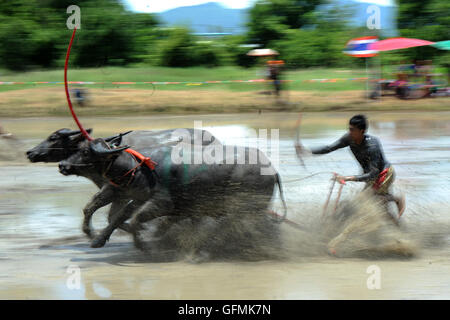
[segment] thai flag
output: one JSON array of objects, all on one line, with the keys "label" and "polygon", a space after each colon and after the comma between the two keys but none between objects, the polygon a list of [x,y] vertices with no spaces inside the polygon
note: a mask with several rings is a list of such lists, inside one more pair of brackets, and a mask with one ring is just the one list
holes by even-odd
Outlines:
[{"label": "thai flag", "polygon": [[346,44],[346,48],[343,52],[348,55],[355,57],[372,57],[377,55],[378,51],[369,49],[371,44],[378,41],[378,38],[373,36],[366,36],[368,37],[363,37],[352,39]]}]

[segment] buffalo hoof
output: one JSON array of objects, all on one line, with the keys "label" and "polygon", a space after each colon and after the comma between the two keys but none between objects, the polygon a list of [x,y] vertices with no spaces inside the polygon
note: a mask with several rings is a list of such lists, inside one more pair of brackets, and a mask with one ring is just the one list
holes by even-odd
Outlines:
[{"label": "buffalo hoof", "polygon": [[91,243],[91,248],[99,248],[104,246],[107,240],[106,238],[99,236],[100,237],[96,237]]},{"label": "buffalo hoof", "polygon": [[84,233],[85,233],[88,238],[92,239],[94,238],[94,234],[89,226],[85,226],[83,225],[82,229]]}]

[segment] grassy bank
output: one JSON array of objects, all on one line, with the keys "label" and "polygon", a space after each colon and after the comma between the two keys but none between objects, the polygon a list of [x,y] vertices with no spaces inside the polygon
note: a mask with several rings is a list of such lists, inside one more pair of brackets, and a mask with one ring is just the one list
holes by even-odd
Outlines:
[{"label": "grassy bank", "polygon": [[[219,90],[243,92],[248,91],[260,90],[268,86],[260,83],[220,83],[198,84],[199,82],[212,81],[228,81],[261,79],[265,77],[263,68],[253,68],[249,69],[233,67],[206,68],[202,67],[190,68],[174,68],[154,67],[136,68],[114,67],[106,67],[104,68],[70,69],[68,75],[69,81],[116,82],[188,82],[181,84],[157,85],[153,86],[149,84],[141,85],[120,85],[121,88],[128,88],[154,90],[155,86],[159,90]],[[312,69],[293,71],[287,71],[283,73],[283,79],[288,80],[287,87],[291,90],[316,90],[323,91],[356,90],[364,88],[365,82],[343,80],[335,82],[324,83],[316,82],[305,82],[305,80],[338,78],[343,79],[365,77],[365,70],[353,70],[331,69],[322,69]],[[0,71],[0,81],[7,82],[63,82],[63,70],[39,71],[16,73],[5,71]],[[48,88],[63,85],[48,85],[44,84],[28,85],[0,85],[0,92],[33,88]],[[84,85],[88,88],[100,88],[105,89],[118,88],[119,85],[101,84],[99,85]]]},{"label": "grassy bank", "polygon": [[[379,101],[367,100],[364,95],[364,91],[357,90],[333,91],[292,91],[285,93],[282,100],[277,100],[272,96],[258,92],[239,92],[204,90],[154,91],[134,89],[91,89],[88,104],[84,107],[75,106],[78,116],[105,116],[167,114],[188,114],[229,113],[271,111],[354,111],[386,111],[413,110],[417,111],[450,110],[449,98],[433,98],[414,100],[400,100],[394,97],[386,97]],[[0,117],[30,117],[65,116],[69,115],[64,91],[59,88],[26,89],[0,93]]]},{"label": "grassy bank", "polygon": [[[187,82],[183,84],[149,85],[84,85],[88,93],[88,101],[86,107],[77,107],[77,114],[88,116],[111,116],[139,114],[159,114],[226,113],[270,111],[373,111],[380,110],[385,111],[408,110],[422,111],[431,110],[450,110],[449,98],[431,98],[415,100],[400,100],[394,97],[385,97],[380,101],[370,101],[366,99],[364,90],[366,85],[364,81],[353,81],[347,79],[365,76],[364,70],[315,69],[284,72],[285,79],[293,81],[285,83],[282,99],[266,94],[271,87],[269,83],[223,83],[197,84],[203,81],[218,81],[259,79],[264,77],[260,69],[242,69],[234,67],[212,68],[187,68],[183,69],[167,68],[118,68],[110,67],[93,69],[74,69],[69,72],[69,81],[124,82],[166,81]],[[69,115],[63,84],[45,84],[27,85],[0,85],[0,117],[20,117],[65,116]],[[53,71],[38,71],[23,73],[0,72],[0,81],[28,82],[41,81],[61,81],[64,75],[61,70]],[[333,82],[306,82],[312,79],[346,79]],[[72,84],[71,88],[81,86]]]}]

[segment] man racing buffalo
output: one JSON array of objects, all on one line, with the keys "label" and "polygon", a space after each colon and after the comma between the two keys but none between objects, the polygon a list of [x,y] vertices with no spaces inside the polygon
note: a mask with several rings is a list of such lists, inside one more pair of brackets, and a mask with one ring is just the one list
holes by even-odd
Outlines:
[{"label": "man racing buffalo", "polygon": [[367,118],[363,115],[354,115],[349,122],[349,132],[330,145],[314,148],[308,150],[299,144],[296,144],[296,151],[298,155],[309,152],[313,154],[326,154],[348,146],[363,169],[363,173],[359,175],[345,176],[336,175],[337,181],[350,181],[365,182],[366,184],[364,189],[371,188],[375,194],[383,196],[386,201],[394,201],[398,208],[398,219],[403,214],[405,207],[405,203],[404,196],[394,196],[391,192],[390,188],[394,181],[395,177],[395,173],[392,166],[385,157],[379,139],[366,133],[368,126]]}]

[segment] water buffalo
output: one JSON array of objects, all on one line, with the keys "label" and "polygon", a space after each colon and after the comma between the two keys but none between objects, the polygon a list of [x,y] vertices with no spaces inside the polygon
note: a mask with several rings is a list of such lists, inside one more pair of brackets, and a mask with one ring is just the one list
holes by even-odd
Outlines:
[{"label": "water buffalo", "polygon": [[[174,146],[166,146],[143,148],[139,150],[144,156],[149,157],[158,164],[153,171],[143,165],[139,166],[138,161],[130,154],[124,151],[128,146],[112,148],[101,138],[88,142],[84,142],[80,150],[59,164],[60,172],[65,175],[79,175],[93,180],[104,179],[104,185],[85,208],[85,219],[89,219],[96,210],[118,199],[128,199],[127,203],[123,210],[111,220],[109,224],[91,243],[91,247],[100,247],[104,245],[114,230],[132,215],[131,227],[136,244],[139,248],[138,234],[142,223],[163,216],[178,216],[182,217],[204,215],[215,217],[223,216],[232,212],[236,214],[247,212],[265,214],[271,201],[277,183],[279,188],[281,197],[285,206],[279,174],[272,168],[270,162],[262,152],[254,148],[241,148],[244,153],[229,152],[230,146],[219,145],[225,156],[220,162],[209,164],[192,164],[193,160],[176,163],[173,158]],[[205,152],[204,147],[183,158],[190,160]],[[248,159],[257,155],[256,163],[245,163],[241,158]],[[270,168],[269,174],[261,174],[263,168]]]},{"label": "water buffalo", "polygon": [[[80,150],[80,144],[86,140],[80,131],[63,128],[54,132],[46,139],[25,153],[31,162],[59,162],[74,154]],[[111,146],[120,144],[122,141],[127,144],[131,145],[137,150],[143,147],[154,147],[176,143],[181,139],[187,140],[186,137],[178,136],[174,134],[176,129],[170,129],[166,130],[142,131],[136,131],[123,133],[104,139]],[[188,134],[192,144],[197,138],[204,145],[219,141],[212,134],[205,130],[193,129],[185,129],[179,132]],[[127,199],[117,199],[112,202],[108,215],[108,220],[111,221],[112,217],[126,205],[128,201]],[[88,236],[92,237],[92,230],[89,224],[85,224],[90,220],[85,220],[83,226],[83,230]],[[101,189],[105,182],[102,177],[94,178],[94,176],[91,180]],[[119,227],[125,231],[129,231],[127,224],[123,224]],[[92,129],[87,129],[88,134],[92,134]]]}]

